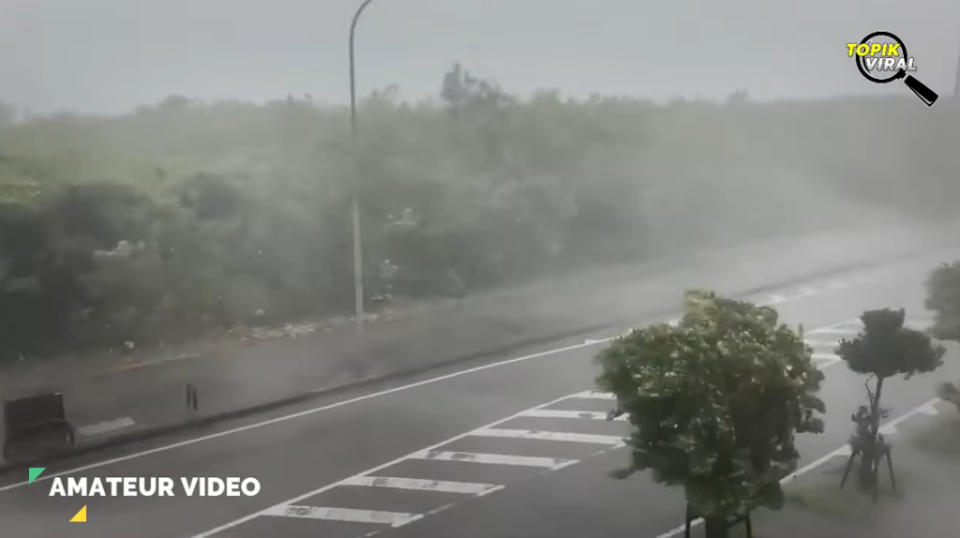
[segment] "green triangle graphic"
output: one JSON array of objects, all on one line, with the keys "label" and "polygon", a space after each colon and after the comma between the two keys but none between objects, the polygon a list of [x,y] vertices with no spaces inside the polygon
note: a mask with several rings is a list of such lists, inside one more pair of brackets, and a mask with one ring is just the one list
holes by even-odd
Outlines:
[{"label": "green triangle graphic", "polygon": [[46,467],[30,467],[28,470],[28,484],[31,484],[45,471]]}]

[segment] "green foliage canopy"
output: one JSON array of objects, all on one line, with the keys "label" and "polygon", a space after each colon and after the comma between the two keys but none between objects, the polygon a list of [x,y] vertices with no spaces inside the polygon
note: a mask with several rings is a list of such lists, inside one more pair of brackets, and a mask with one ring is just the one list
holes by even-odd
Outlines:
[{"label": "green foliage canopy", "polygon": [[858,373],[873,374],[880,379],[901,374],[909,377],[914,374],[932,371],[942,364],[942,357],[945,352],[943,347],[932,343],[929,336],[920,331],[904,327],[905,310],[879,309],[864,312],[861,318],[864,324],[864,330],[852,340],[842,339],[837,349],[837,353],[847,364],[850,369]]},{"label": "green foliage canopy", "polygon": [[603,373],[597,379],[598,388],[615,393],[620,411],[628,413],[633,429],[630,439],[631,465],[618,476],[650,468],[660,483],[684,485],[689,504],[703,517],[740,514],[756,506],[779,507],[783,500],[779,482],[795,465],[798,455],[793,442],[797,432],[822,432],[823,424],[816,412],[824,412],[824,404],[816,395],[824,375],[817,369],[801,336],[779,321],[775,309],[723,298],[711,292],[688,292],[685,313],[677,326],[661,324],[635,330],[620,338],[597,356]]},{"label": "green foliage canopy", "polygon": [[935,323],[930,332],[934,337],[945,340],[960,340],[960,260],[955,262],[942,264],[933,271],[926,282],[927,296],[925,304],[926,308],[935,312]]}]

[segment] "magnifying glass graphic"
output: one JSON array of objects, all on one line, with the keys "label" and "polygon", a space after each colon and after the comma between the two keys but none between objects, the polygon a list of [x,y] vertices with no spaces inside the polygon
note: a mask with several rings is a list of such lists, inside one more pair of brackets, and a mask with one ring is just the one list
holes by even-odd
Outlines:
[{"label": "magnifying glass graphic", "polygon": [[[864,77],[874,83],[883,84],[904,78],[904,84],[914,92],[926,105],[931,106],[936,102],[938,96],[935,92],[911,75],[907,75],[905,69],[901,68],[889,76],[883,77],[876,76],[865,64],[865,57],[854,53],[854,58],[858,69]],[[902,40],[891,32],[883,31],[878,31],[869,34],[861,40],[860,44],[863,45],[876,38],[886,38],[899,44],[900,58],[905,59],[909,58],[906,48]]]}]

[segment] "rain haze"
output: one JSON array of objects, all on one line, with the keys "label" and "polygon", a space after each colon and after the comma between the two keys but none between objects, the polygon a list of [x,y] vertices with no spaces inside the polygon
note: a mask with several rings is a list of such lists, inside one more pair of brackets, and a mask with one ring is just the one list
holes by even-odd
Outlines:
[{"label": "rain haze", "polygon": [[[103,538],[583,538],[754,538],[945,538],[959,536],[956,505],[960,450],[960,1],[796,1],[340,0],[0,0],[0,537]],[[356,13],[356,95],[352,96],[347,37]]]},{"label": "rain haze", "polygon": [[[357,50],[361,93],[397,83],[408,98],[417,99],[437,93],[437,75],[456,60],[521,95],[546,88],[582,98],[593,93],[619,94],[665,100],[678,96],[718,99],[741,87],[758,99],[819,97],[890,90],[865,85],[843,53],[845,45],[876,29],[894,28],[907,45],[929,85],[946,92],[952,88],[960,39],[960,4],[949,0],[905,2],[895,0],[774,2],[760,0],[651,2],[608,0],[591,2],[534,0],[384,1],[366,14],[359,29]],[[158,2],[139,0],[1,0],[0,13],[0,99],[39,112],[70,110],[91,113],[119,113],[173,94],[208,100],[236,99],[261,101],[308,93],[320,101],[345,102],[346,36],[353,3],[340,0],[252,2],[219,0]]]}]

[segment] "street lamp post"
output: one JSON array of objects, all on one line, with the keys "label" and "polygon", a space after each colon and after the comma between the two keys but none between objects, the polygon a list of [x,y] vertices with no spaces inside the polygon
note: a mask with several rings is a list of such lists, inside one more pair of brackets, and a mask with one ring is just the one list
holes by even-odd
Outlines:
[{"label": "street lamp post", "polygon": [[362,248],[360,219],[358,203],[359,153],[357,137],[356,91],[354,39],[357,23],[363,11],[373,0],[364,0],[355,13],[352,20],[349,35],[349,67],[350,89],[350,122],[353,160],[355,176],[352,182],[351,208],[353,245],[354,279],[355,320],[357,334],[362,336],[364,324],[364,301],[362,259]]}]

